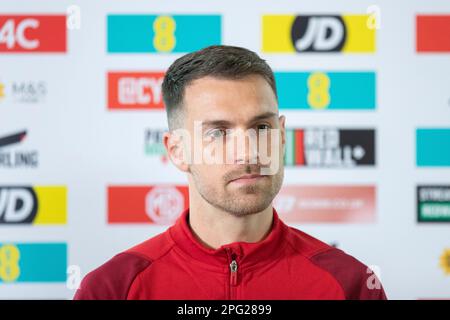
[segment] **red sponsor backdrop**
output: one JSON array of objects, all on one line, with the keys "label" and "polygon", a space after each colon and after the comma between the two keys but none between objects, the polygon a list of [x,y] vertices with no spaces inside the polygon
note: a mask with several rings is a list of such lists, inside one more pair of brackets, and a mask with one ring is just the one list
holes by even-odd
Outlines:
[{"label": "red sponsor backdrop", "polygon": [[66,52],[67,40],[66,15],[0,15],[0,52],[12,52],[16,53],[37,52],[52,52],[59,53]]}]

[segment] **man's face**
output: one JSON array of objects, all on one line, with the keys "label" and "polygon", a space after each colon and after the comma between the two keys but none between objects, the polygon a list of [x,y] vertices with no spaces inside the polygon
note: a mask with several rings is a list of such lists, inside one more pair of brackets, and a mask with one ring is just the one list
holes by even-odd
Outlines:
[{"label": "man's face", "polygon": [[[269,84],[261,76],[254,75],[239,79],[222,79],[211,77],[205,77],[194,81],[186,87],[183,101],[184,127],[192,138],[201,135],[201,147],[195,146],[194,138],[190,141],[192,162],[188,167],[190,188],[194,187],[203,199],[213,206],[237,216],[241,216],[260,212],[269,206],[281,187],[284,174],[283,159],[285,139],[284,116],[278,117],[278,108],[275,96]],[[203,152],[202,158],[209,154],[216,162],[194,161],[195,153]],[[260,169],[268,167],[267,155],[277,170],[269,175]],[[261,154],[266,156],[262,162]],[[247,178],[239,178],[246,174]]]}]

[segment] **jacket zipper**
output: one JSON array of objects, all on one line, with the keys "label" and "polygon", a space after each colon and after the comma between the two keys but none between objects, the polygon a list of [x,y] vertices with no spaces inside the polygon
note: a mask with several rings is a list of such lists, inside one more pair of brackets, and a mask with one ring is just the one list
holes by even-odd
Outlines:
[{"label": "jacket zipper", "polygon": [[235,298],[235,293],[237,282],[237,278],[238,264],[234,253],[231,253],[230,258],[231,256],[231,262],[229,265],[230,269],[229,288],[229,296],[230,300]]},{"label": "jacket zipper", "polygon": [[232,262],[230,264],[230,285],[235,286],[237,283],[237,272],[238,266],[236,260],[232,260]]}]

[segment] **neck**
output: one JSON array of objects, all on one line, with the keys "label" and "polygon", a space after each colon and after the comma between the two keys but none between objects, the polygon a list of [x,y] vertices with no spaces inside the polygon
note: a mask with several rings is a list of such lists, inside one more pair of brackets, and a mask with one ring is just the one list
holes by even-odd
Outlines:
[{"label": "neck", "polygon": [[205,246],[209,248],[216,249],[224,245],[236,242],[248,242],[253,243],[263,240],[270,232],[273,220],[273,210],[272,205],[257,213],[241,216],[236,216],[213,206],[206,202],[203,198],[199,199],[194,199],[190,197],[189,214],[189,224],[191,229],[198,240]]}]

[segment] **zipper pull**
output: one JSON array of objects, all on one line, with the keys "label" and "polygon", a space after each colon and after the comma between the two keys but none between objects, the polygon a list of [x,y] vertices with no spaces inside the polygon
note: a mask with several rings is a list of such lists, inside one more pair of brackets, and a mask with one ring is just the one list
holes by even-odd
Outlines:
[{"label": "zipper pull", "polygon": [[235,285],[237,284],[237,272],[238,266],[236,260],[232,260],[232,262],[230,264],[230,271],[231,269],[230,278],[230,284],[234,286]]}]

